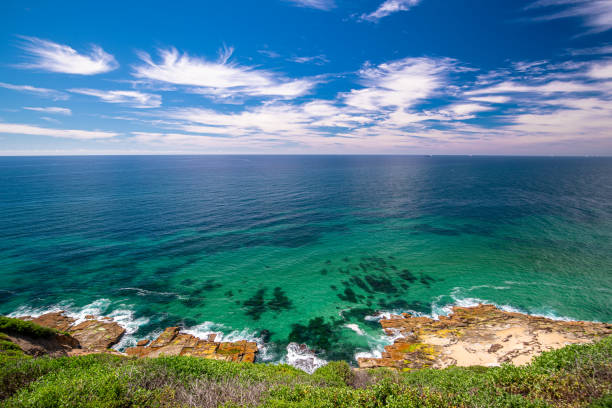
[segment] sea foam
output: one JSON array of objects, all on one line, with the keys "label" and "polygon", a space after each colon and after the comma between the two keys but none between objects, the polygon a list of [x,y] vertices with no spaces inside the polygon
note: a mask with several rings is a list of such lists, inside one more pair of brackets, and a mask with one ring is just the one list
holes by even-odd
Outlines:
[{"label": "sea foam", "polygon": [[21,306],[7,316],[12,317],[28,316],[37,317],[49,313],[63,311],[65,315],[75,319],[75,324],[78,324],[86,320],[85,316],[92,315],[97,317],[106,316],[111,317],[116,323],[125,328],[126,332],[119,342],[111,348],[119,351],[123,350],[127,347],[133,346],[142,338],[137,338],[133,335],[138,331],[140,327],[149,323],[149,319],[145,317],[136,318],[134,313],[131,309],[131,305],[119,304],[112,308],[112,302],[108,299],[102,298],[82,307],[76,307],[73,303],[67,302],[62,302],[48,307],[36,308],[28,306]]}]

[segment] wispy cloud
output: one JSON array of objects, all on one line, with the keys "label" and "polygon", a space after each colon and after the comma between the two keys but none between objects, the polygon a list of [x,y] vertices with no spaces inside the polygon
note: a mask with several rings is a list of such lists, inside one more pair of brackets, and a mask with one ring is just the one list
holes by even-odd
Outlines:
[{"label": "wispy cloud", "polygon": [[301,7],[312,8],[322,10],[330,10],[337,6],[336,5],[334,0],[287,0],[290,2]]},{"label": "wispy cloud", "polygon": [[568,51],[568,54],[575,56],[580,56],[587,55],[585,56],[594,55],[601,55],[612,54],[612,45],[604,45],[602,46],[594,47],[578,49],[572,49]]},{"label": "wispy cloud", "polygon": [[469,98],[470,101],[481,102],[497,104],[501,104],[509,102],[511,98],[507,96],[497,95],[490,95],[492,96],[474,97]]},{"label": "wispy cloud", "polygon": [[361,15],[360,19],[370,21],[377,21],[387,16],[396,12],[402,11],[406,11],[415,6],[421,1],[419,0],[385,0],[376,10],[368,14]]},{"label": "wispy cloud", "polygon": [[160,95],[138,92],[139,91],[106,90],[84,89],[71,89],[68,91],[75,93],[97,97],[103,101],[109,103],[125,104],[134,108],[156,108],[161,106],[162,101]]},{"label": "wispy cloud", "polygon": [[26,63],[21,64],[20,67],[32,69],[38,69],[46,71],[61,73],[84,75],[93,75],[108,72],[116,69],[119,65],[113,56],[107,53],[99,46],[93,45],[90,52],[81,54],[69,46],[56,43],[46,40],[33,37],[21,36],[23,42],[22,47],[28,55],[30,61]]},{"label": "wispy cloud", "polygon": [[71,116],[72,112],[70,109],[61,107],[25,107],[22,109],[33,111],[45,113],[56,114]]},{"label": "wispy cloud", "polygon": [[232,52],[227,52],[217,61],[209,61],[202,58],[192,57],[185,53],[181,54],[175,49],[159,50],[161,59],[159,63],[154,62],[148,53],[140,53],[140,58],[145,63],[134,67],[134,75],[139,78],[166,83],[196,87],[192,89],[193,92],[222,99],[240,96],[248,96],[293,98],[307,94],[318,81],[311,79],[290,79],[269,71],[242,66],[229,61]]},{"label": "wispy cloud", "polygon": [[39,118],[41,119],[51,123],[60,124],[61,124],[61,121],[55,118],[43,116],[43,117]]},{"label": "wispy cloud", "polygon": [[329,63],[329,61],[325,55],[321,54],[322,55],[310,56],[295,56],[288,58],[289,61],[298,63],[302,64],[307,63],[312,63],[316,65],[324,65],[328,63]]},{"label": "wispy cloud", "polygon": [[612,59],[610,59],[605,61],[597,63],[592,64],[588,72],[589,76],[596,79],[603,79],[607,80],[612,79]]},{"label": "wispy cloud", "polygon": [[[391,134],[404,125],[435,118],[432,114],[408,113],[419,101],[434,95],[447,85],[446,74],[458,69],[457,63],[449,59],[407,58],[375,66],[367,64],[358,73],[361,88],[339,93],[334,100],[317,99],[299,104],[285,102],[269,103],[232,113],[219,112],[213,109],[189,108],[172,109],[158,114],[168,119],[166,126],[174,130],[156,134],[139,135],[139,140],[170,144],[176,142],[205,146],[232,145],[232,140],[240,146],[246,146],[245,141],[264,138],[270,143],[283,145],[291,142],[292,146],[337,148],[343,146],[354,148],[364,148],[376,135]],[[444,112],[440,111],[437,115],[442,121],[452,118],[465,118],[492,108],[473,102],[448,106]],[[222,142],[201,137],[227,138]],[[412,114],[411,121],[405,118]]]},{"label": "wispy cloud", "polygon": [[43,88],[36,87],[28,85],[17,85],[6,83],[0,82],[0,88],[3,88],[16,91],[21,92],[32,94],[56,100],[65,100],[69,98],[69,95],[65,93],[51,89]]},{"label": "wispy cloud", "polygon": [[270,58],[278,58],[282,56],[278,53],[274,51],[264,49],[262,50],[258,50],[257,52]]},{"label": "wispy cloud", "polygon": [[[407,58],[376,65],[366,64],[357,74],[360,87],[338,94],[331,100],[317,99],[298,104],[289,102],[266,104],[232,113],[220,112],[213,109],[183,108],[159,113],[168,119],[166,126],[173,130],[156,134],[140,135],[139,140],[157,145],[189,145],[222,150],[233,146],[248,150],[263,147],[274,149],[288,145],[312,151],[394,151],[398,149],[440,149],[450,151],[495,152],[499,151],[529,153],[530,147],[551,144],[571,150],[574,142],[579,139],[584,145],[600,143],[607,138],[612,127],[612,74],[607,60],[585,64],[567,63],[551,63],[544,61],[510,63],[508,67],[488,76],[486,81],[454,60],[429,58]],[[487,122],[472,122],[487,115]]]},{"label": "wispy cloud", "polygon": [[444,84],[444,75],[453,68],[453,61],[448,59],[414,58],[407,58],[400,60],[375,66],[367,65],[359,71],[360,81],[364,88],[353,90],[343,95],[344,102],[348,105],[360,110],[369,111],[381,111],[388,108],[399,109],[409,108],[418,101],[430,96]]},{"label": "wispy cloud", "polygon": [[529,5],[527,9],[542,8],[551,11],[547,14],[536,18],[536,20],[551,20],[565,18],[578,17],[583,18],[585,25],[590,28],[590,32],[594,33],[606,31],[612,28],[612,0],[539,0]]},{"label": "wispy cloud", "polygon": [[0,133],[20,135],[29,135],[44,136],[75,139],[106,139],[118,136],[119,134],[114,132],[98,131],[73,130],[71,129],[60,129],[46,128],[25,124],[17,124],[0,122]]}]

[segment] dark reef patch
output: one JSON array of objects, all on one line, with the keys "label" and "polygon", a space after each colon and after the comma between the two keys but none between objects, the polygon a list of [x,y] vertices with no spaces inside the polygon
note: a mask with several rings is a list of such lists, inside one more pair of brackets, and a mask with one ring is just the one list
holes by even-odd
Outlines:
[{"label": "dark reef patch", "polygon": [[364,280],[359,277],[355,276],[351,276],[351,282],[363,290],[368,293],[373,293],[372,289],[368,286]]},{"label": "dark reef patch", "polygon": [[419,279],[422,284],[428,287],[432,286],[431,285],[431,283],[435,282],[435,279],[430,276],[425,274],[421,274]]},{"label": "dark reef patch", "polygon": [[371,286],[374,291],[383,293],[392,294],[397,292],[397,288],[393,284],[390,279],[383,276],[366,275],[365,279],[370,286]]},{"label": "dark reef patch", "polygon": [[416,282],[417,279],[415,275],[411,273],[411,271],[407,269],[403,269],[399,274],[400,278],[404,279],[404,280],[409,282],[412,283]]},{"label": "dark reef patch", "polygon": [[261,316],[266,310],[264,297],[266,292],[267,288],[263,288],[256,291],[254,295],[250,298],[243,302],[243,307],[247,308],[246,314],[254,320],[259,320]]},{"label": "dark reef patch", "polygon": [[449,229],[445,228],[435,227],[429,224],[420,224],[413,227],[414,230],[420,233],[426,233],[443,236],[457,236],[461,235],[461,232],[454,229]]},{"label": "dark reef patch", "polygon": [[276,287],[273,293],[273,297],[267,304],[268,308],[275,311],[286,310],[291,308],[292,304],[291,300],[287,297],[285,293],[280,287]]},{"label": "dark reef patch", "polygon": [[327,323],[323,317],[317,317],[310,320],[307,325],[297,324],[292,324],[292,329],[288,337],[289,342],[305,343],[311,347],[321,350],[327,350],[331,349],[332,344],[335,344],[337,339],[337,335],[334,330],[334,328],[338,323]]},{"label": "dark reef patch", "polygon": [[180,302],[187,307],[191,308],[195,308],[204,306],[205,304],[205,300],[204,298],[196,297],[189,297],[187,298],[182,298],[181,297]]},{"label": "dark reef patch", "polygon": [[344,294],[338,294],[337,296],[342,300],[347,301],[353,303],[357,303],[357,298],[355,293],[350,287],[346,287],[344,291]]},{"label": "dark reef patch", "polygon": [[371,308],[357,307],[347,310],[343,311],[341,314],[347,321],[366,325],[376,330],[380,329],[380,323],[375,320],[365,320],[366,316],[374,315],[377,311]]},{"label": "dark reef patch", "polygon": [[208,279],[204,285],[202,287],[203,290],[207,291],[211,291],[218,288],[222,287],[222,285],[217,283],[215,283],[214,279]]}]

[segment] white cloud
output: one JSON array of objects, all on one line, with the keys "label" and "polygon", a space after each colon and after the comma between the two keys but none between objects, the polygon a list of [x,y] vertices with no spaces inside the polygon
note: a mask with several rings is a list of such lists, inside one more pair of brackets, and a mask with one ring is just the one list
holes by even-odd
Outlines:
[{"label": "white cloud", "polygon": [[265,50],[258,50],[257,52],[270,58],[278,58],[282,55],[274,51],[268,50],[263,49]]},{"label": "white cloud", "polygon": [[56,118],[46,117],[42,117],[39,119],[45,120],[45,121],[57,124],[61,124],[61,121],[57,120]]},{"label": "white cloud", "polygon": [[292,98],[304,95],[310,91],[317,82],[308,78],[295,80],[282,77],[269,71],[242,66],[229,62],[229,55],[225,55],[221,60],[214,62],[208,61],[202,58],[191,57],[185,53],[181,55],[175,48],[167,50],[159,50],[161,62],[155,63],[147,53],[140,53],[140,57],[144,64],[134,67],[136,77],[154,81],[196,87],[193,91],[205,95],[221,98],[228,98],[236,96],[270,96],[286,98]]},{"label": "white cloud", "polygon": [[112,91],[89,89],[70,89],[70,92],[86,95],[98,97],[104,102],[113,103],[125,104],[135,108],[155,108],[161,106],[161,96],[159,95],[152,94],[135,91],[131,91],[111,90]]},{"label": "white cloud", "polygon": [[31,135],[56,137],[60,138],[81,139],[105,139],[114,137],[119,135],[119,133],[102,131],[90,131],[78,130],[45,128],[31,125],[6,123],[0,122],[0,133],[8,134]]},{"label": "white cloud", "polygon": [[573,101],[564,102],[575,107],[557,109],[550,112],[521,114],[511,118],[512,124],[506,128],[515,132],[524,141],[548,141],[557,142],[565,140],[593,140],[602,139],[609,140],[612,127],[612,104],[608,101],[597,99],[591,99],[591,105],[582,101],[578,104]]},{"label": "white cloud", "polygon": [[491,94],[514,93],[539,93],[543,94],[560,93],[591,92],[599,90],[601,86],[573,81],[552,81],[540,84],[524,84],[510,81],[506,81],[493,86],[465,92],[466,95],[480,95]]},{"label": "white cloud", "polygon": [[56,100],[65,100],[69,98],[69,96],[62,92],[50,89],[44,88],[40,88],[27,85],[17,85],[5,83],[0,82],[0,87],[3,88],[26,93],[34,94],[40,96],[45,97]]},{"label": "white cloud", "polygon": [[336,6],[334,0],[287,0],[299,6],[309,8],[313,8],[321,10],[330,10]]},{"label": "white cloud", "polygon": [[590,31],[595,33],[606,31],[612,28],[612,0],[540,0],[531,4],[528,8],[549,8],[554,11],[547,15],[539,17],[536,20],[551,20],[563,18],[580,17],[584,19],[584,24],[591,29]]},{"label": "white cloud", "polygon": [[603,62],[593,64],[590,69],[588,73],[590,77],[598,79],[612,79],[612,60],[608,60]]},{"label": "white cloud", "polygon": [[65,115],[69,115],[68,116],[72,114],[71,110],[67,108],[57,107],[25,107],[22,109],[28,110],[46,113]]},{"label": "white cloud", "polygon": [[469,98],[470,101],[481,102],[489,103],[500,104],[506,103],[510,101],[510,97],[504,96],[498,95],[500,96],[491,96],[475,97]]},{"label": "white cloud", "polygon": [[374,67],[366,66],[360,71],[361,83],[367,87],[344,93],[344,103],[359,110],[372,111],[380,111],[381,109],[394,107],[404,108],[409,107],[430,96],[445,83],[444,78],[445,73],[452,69],[452,60],[438,60],[427,58],[407,58],[393,62],[384,63]]},{"label": "white cloud", "polygon": [[385,0],[376,10],[368,14],[364,14],[361,16],[361,20],[376,21],[393,13],[401,11],[406,11],[415,6],[421,1],[419,0]]},{"label": "white cloud", "polygon": [[473,103],[459,103],[461,104],[452,105],[448,108],[453,115],[457,117],[468,117],[472,118],[474,113],[489,111],[493,109],[493,108],[479,104]]},{"label": "white cloud", "polygon": [[[612,82],[607,77],[608,60],[586,63],[570,61],[555,63],[544,61],[509,63],[507,68],[498,70],[484,81],[479,73],[471,73],[454,60],[430,58],[406,58],[377,65],[366,64],[357,73],[357,86],[330,99],[312,99],[308,102],[279,101],[233,109],[231,113],[211,109],[185,108],[155,112],[164,131],[134,134],[134,140],[158,148],[181,148],[206,151],[249,152],[259,151],[361,153],[410,151],[465,153],[510,153],[531,154],[538,152],[582,153],[593,146],[600,146],[592,152],[604,152],[612,125]],[[487,122],[477,121],[486,114]]]},{"label": "white cloud", "polygon": [[39,69],[52,72],[85,75],[91,75],[103,73],[111,71],[117,68],[118,64],[113,56],[107,53],[99,46],[93,45],[91,51],[87,54],[80,54],[72,48],[68,46],[37,38],[23,36],[24,44],[22,47],[29,55],[31,62],[19,65],[22,67],[34,69]]},{"label": "white cloud", "polygon": [[[266,105],[236,113],[229,114],[221,113],[211,110],[193,108],[189,109],[180,109],[169,113],[167,117],[216,128],[225,128],[227,135],[239,135],[263,133],[272,134],[287,134],[301,132],[308,132],[308,125],[313,117],[304,113],[301,108],[289,105],[280,104],[276,105]],[[201,131],[202,129],[183,127],[187,129]]]},{"label": "white cloud", "polygon": [[569,54],[574,56],[591,55],[599,55],[612,54],[612,45],[606,45],[602,46],[588,48],[578,49],[573,49],[569,50]]},{"label": "white cloud", "polygon": [[316,65],[323,65],[329,63],[329,61],[326,56],[321,54],[322,55],[312,56],[295,56],[288,59],[289,61],[298,63],[302,64],[307,63],[313,63]]}]

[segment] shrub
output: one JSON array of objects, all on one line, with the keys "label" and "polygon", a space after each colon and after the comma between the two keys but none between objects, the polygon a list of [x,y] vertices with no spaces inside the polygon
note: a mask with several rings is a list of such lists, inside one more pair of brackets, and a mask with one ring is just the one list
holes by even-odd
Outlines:
[{"label": "shrub", "polygon": [[284,407],[386,408],[498,407],[521,408],[566,407],[610,407],[612,402],[612,355],[608,339],[596,344],[580,346],[544,353],[529,366],[478,367],[416,370],[403,373],[382,369],[353,371],[346,362],[332,362],[310,375],[286,365],[236,363],[189,357],[167,357],[140,359],[108,355],[95,355],[55,358],[33,358],[25,356],[10,356],[0,350],[0,405],[8,407],[158,407],[162,408],[187,407]]},{"label": "shrub", "polygon": [[344,361],[337,361],[335,362],[331,362],[319,368],[313,373],[312,377],[317,380],[320,380],[323,384],[331,386],[344,386],[351,385],[354,377],[354,373],[348,363]]},{"label": "shrub", "polygon": [[612,393],[610,393],[592,402],[589,406],[589,408],[612,408]]},{"label": "shrub", "polygon": [[0,316],[0,332],[11,334],[18,334],[35,338],[48,338],[54,336],[58,331],[53,329],[44,327],[36,324],[35,323],[14,318],[10,318],[5,316]]}]

